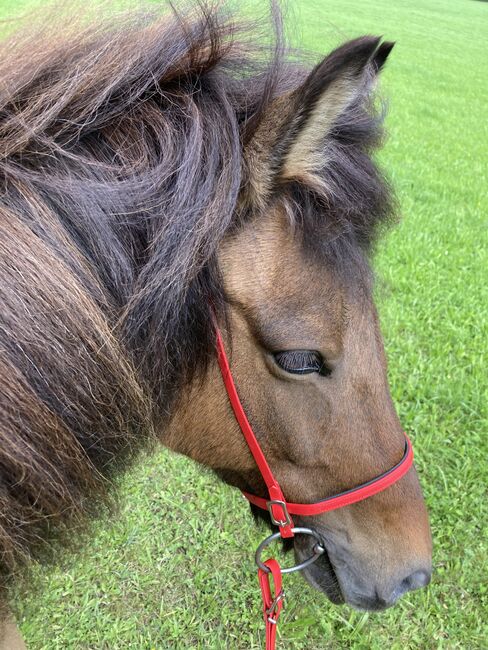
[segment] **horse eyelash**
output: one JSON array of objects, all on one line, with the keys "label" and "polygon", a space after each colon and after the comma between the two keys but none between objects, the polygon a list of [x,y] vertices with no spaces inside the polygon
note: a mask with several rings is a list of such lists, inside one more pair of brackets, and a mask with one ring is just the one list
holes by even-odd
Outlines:
[{"label": "horse eyelash", "polygon": [[317,351],[299,350],[294,350],[290,351],[282,351],[274,353],[274,358],[278,366],[287,372],[294,374],[307,374],[316,372],[322,375],[328,375],[330,372],[325,363],[321,355]]}]

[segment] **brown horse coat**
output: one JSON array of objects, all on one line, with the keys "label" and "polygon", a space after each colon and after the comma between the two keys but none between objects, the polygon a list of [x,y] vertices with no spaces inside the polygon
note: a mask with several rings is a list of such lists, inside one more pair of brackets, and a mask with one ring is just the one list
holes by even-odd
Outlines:
[{"label": "brown horse coat", "polygon": [[[232,484],[259,491],[261,484],[244,445],[221,432],[237,435],[224,396],[216,393],[212,310],[233,336],[238,385],[254,399],[254,415],[264,430],[271,461],[281,467],[290,498],[308,501],[370,476],[397,461],[401,431],[389,397],[382,343],[372,302],[368,256],[380,228],[393,211],[388,187],[370,154],[381,141],[381,117],[370,100],[375,79],[392,46],[366,36],[341,47],[314,68],[285,54],[277,11],[273,20],[275,38],[271,46],[249,37],[250,24],[238,25],[222,10],[200,2],[194,9],[161,16],[152,8],[127,16],[98,16],[97,21],[50,21],[42,31],[4,41],[0,55],[0,430],[0,567],[4,584],[32,559],[49,556],[53,541],[67,542],[66,531],[79,526],[89,515],[102,513],[114,475],[157,439],[211,466]],[[353,553],[361,566],[375,564],[365,551],[374,521],[387,548],[390,536],[401,538],[396,560],[388,548],[396,581],[421,565],[410,557],[429,555],[428,524],[414,473],[394,492],[348,514],[363,543]],[[290,384],[290,367],[278,369],[276,352],[306,344],[329,365],[330,383]],[[199,412],[212,411],[205,437],[199,434],[189,396],[199,397]],[[321,436],[319,444],[295,433],[311,419]],[[405,499],[414,522],[406,535],[397,512]],[[350,465],[359,444],[365,447],[364,464]],[[313,496],[303,479],[303,467],[316,478]],[[311,392],[330,390],[306,411]],[[338,575],[342,597],[347,599],[347,579]]]}]

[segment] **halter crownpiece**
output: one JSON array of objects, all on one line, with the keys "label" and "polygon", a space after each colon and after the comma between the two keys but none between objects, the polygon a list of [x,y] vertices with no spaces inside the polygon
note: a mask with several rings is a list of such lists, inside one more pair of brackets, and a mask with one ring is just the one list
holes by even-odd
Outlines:
[{"label": "halter crownpiece", "polygon": [[[281,574],[302,569],[314,562],[325,550],[321,545],[316,533],[309,528],[295,528],[290,515],[313,516],[347,506],[370,497],[386,489],[398,481],[408,472],[413,462],[413,449],[410,441],[406,434],[404,452],[400,461],[390,469],[376,477],[358,486],[316,502],[307,504],[291,503],[286,500],[279,484],[272,472],[247,417],[241,402],[233,379],[220,330],[216,328],[217,357],[224,384],[235,416],[268,490],[268,499],[244,491],[243,495],[255,506],[269,511],[271,522],[279,528],[279,532],[265,539],[259,546],[256,552],[256,560],[263,601],[263,610],[266,627],[266,650],[275,649],[276,627],[283,602],[283,593],[281,589]],[[277,561],[271,558],[265,562],[261,562],[261,552],[269,543],[280,537],[291,538],[296,534],[308,534],[317,539],[312,556],[299,565],[282,570]],[[272,575],[275,589],[273,599],[269,580]]]}]

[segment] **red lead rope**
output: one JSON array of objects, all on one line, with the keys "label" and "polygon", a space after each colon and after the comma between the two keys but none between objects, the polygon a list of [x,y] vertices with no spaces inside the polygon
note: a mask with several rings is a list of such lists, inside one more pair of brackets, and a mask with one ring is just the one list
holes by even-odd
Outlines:
[{"label": "red lead rope", "polygon": [[[268,573],[262,569],[258,569],[258,577],[262,595],[263,605],[263,611],[266,633],[266,649],[274,650],[275,646],[278,620],[283,604],[282,577],[280,566],[278,562],[273,559],[269,559],[264,563],[268,569]],[[273,577],[274,585],[274,592],[271,591],[270,580],[271,575]]]},{"label": "red lead rope", "polygon": [[[218,361],[226,390],[235,416],[268,490],[269,498],[263,498],[244,491],[244,495],[252,504],[269,511],[272,523],[278,526],[282,538],[294,537],[294,526],[290,515],[312,516],[349,505],[365,499],[384,490],[396,482],[408,472],[413,462],[413,448],[405,433],[405,445],[403,457],[395,466],[373,479],[354,488],[314,503],[306,504],[290,503],[286,501],[279,484],[272,472],[245,413],[234,382],[220,331],[216,327],[216,336]],[[259,580],[263,598],[266,626],[266,650],[275,650],[276,624],[282,608],[281,570],[276,560],[271,559],[259,565]],[[269,581],[271,574],[274,578],[275,590],[272,598]]]}]

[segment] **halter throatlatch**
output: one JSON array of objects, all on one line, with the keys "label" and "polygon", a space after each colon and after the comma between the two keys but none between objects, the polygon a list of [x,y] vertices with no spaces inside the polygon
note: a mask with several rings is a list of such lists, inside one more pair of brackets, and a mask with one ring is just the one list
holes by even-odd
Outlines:
[{"label": "halter throatlatch", "polygon": [[[220,331],[216,327],[216,337],[218,361],[226,390],[235,416],[268,490],[268,499],[246,492],[242,493],[254,505],[269,512],[272,523],[279,528],[279,532],[267,538],[260,545],[256,553],[256,559],[263,600],[264,614],[266,625],[266,650],[275,650],[276,624],[283,605],[283,593],[281,587],[281,574],[302,569],[314,562],[324,551],[316,534],[309,528],[295,528],[291,515],[308,516],[317,515],[355,503],[370,497],[384,490],[399,480],[408,472],[413,462],[413,448],[406,434],[404,452],[400,461],[390,469],[369,481],[346,491],[313,503],[305,504],[291,503],[286,500],[281,489],[268,464],[242,406],[233,378]],[[272,541],[279,537],[290,538],[297,534],[306,534],[315,537],[317,541],[313,549],[313,555],[299,565],[282,570],[277,561],[272,558],[262,563],[260,555],[263,549]],[[271,592],[270,580],[271,575],[274,581],[274,596]]]}]

